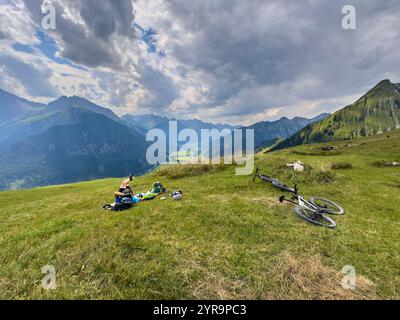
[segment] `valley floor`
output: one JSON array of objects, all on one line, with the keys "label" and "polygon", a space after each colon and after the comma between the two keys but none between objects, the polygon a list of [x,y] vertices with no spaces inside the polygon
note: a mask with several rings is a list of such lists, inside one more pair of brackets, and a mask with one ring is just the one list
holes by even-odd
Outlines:
[{"label": "valley floor", "polygon": [[[148,191],[152,182],[160,180],[171,190],[183,190],[184,198],[180,201],[158,199],[143,203],[129,211],[114,213],[101,210],[102,204],[112,201],[112,194],[119,184],[119,179],[112,179],[22,191],[0,192],[0,298],[8,299],[231,299],[400,299],[400,207],[398,203],[400,188],[400,167],[386,168],[373,164],[378,161],[400,161],[400,131],[368,139],[328,144],[337,148],[331,151],[321,151],[321,145],[302,146],[278,152],[257,155],[256,162],[265,173],[273,175],[289,183],[293,183],[293,174],[285,164],[301,159],[308,167],[305,173],[295,175],[302,194],[324,196],[342,204],[348,213],[342,217],[335,217],[339,227],[335,230],[324,229],[305,223],[296,216],[292,206],[279,204],[280,192],[261,182],[253,184],[250,176],[235,176],[232,166],[202,167],[180,166],[163,170],[135,180],[133,186],[136,192]],[[354,266],[357,275],[356,290],[342,289],[342,268],[347,265]],[[44,290],[41,284],[44,274],[40,271],[45,264],[55,267],[57,288],[53,290]],[[335,164],[351,163],[352,168],[332,170]]]}]

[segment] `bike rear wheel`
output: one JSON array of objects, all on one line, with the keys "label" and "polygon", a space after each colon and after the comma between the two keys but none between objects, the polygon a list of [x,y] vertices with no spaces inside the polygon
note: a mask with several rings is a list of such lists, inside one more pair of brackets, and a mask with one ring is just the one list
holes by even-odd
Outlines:
[{"label": "bike rear wheel", "polygon": [[311,197],[309,201],[314,205],[319,208],[325,213],[336,215],[344,215],[345,211],[343,207],[334,202],[321,197]]},{"label": "bike rear wheel", "polygon": [[296,206],[295,209],[296,214],[300,217],[308,222],[318,226],[334,229],[332,228],[336,228],[336,222],[330,218],[325,216],[317,211],[315,210],[310,209],[298,206]]}]

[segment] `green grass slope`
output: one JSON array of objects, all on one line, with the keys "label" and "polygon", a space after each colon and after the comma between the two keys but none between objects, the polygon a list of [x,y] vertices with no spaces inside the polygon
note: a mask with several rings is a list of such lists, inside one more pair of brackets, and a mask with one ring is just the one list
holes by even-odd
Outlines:
[{"label": "green grass slope", "polygon": [[310,125],[274,147],[275,150],[281,149],[302,144],[343,140],[347,140],[374,135],[400,128],[400,94],[399,85],[391,83],[388,79],[381,82],[353,104],[346,107],[338,111],[327,118],[314,124]]},{"label": "green grass slope", "polygon": [[[339,228],[330,230],[308,224],[296,216],[291,205],[283,205],[278,202],[280,192],[261,182],[253,184],[251,176],[235,176],[233,166],[179,166],[165,168],[156,173],[136,179],[133,184],[135,191],[146,191],[154,181],[160,180],[171,190],[182,189],[185,197],[180,201],[158,199],[144,203],[129,211],[114,213],[103,211],[100,206],[112,200],[112,194],[119,184],[119,178],[22,191],[0,192],[0,299],[39,299],[186,299],[190,298],[277,299],[293,298],[310,299],[377,299],[400,298],[400,209],[398,203],[400,187],[400,169],[374,166],[377,161],[400,161],[400,131],[392,131],[389,138],[386,134],[352,142],[334,142],[335,150],[323,151],[320,145],[308,145],[271,153],[258,155],[256,161],[263,171],[290,183],[294,177],[293,172],[286,168],[286,163],[301,159],[307,166],[307,171],[295,175],[302,194],[325,196],[343,205],[348,212],[344,217],[335,217]],[[346,290],[341,287],[342,269],[347,264],[357,268],[357,290]],[[41,286],[43,265],[53,265],[57,273],[57,289],[46,291]],[[332,170],[340,166],[347,169]]]}]

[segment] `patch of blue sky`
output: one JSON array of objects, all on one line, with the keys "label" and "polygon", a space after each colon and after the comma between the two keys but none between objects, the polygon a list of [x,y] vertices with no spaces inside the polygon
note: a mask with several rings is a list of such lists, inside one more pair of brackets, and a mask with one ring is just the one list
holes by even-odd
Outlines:
[{"label": "patch of blue sky", "polygon": [[134,23],[134,27],[139,30],[140,35],[140,39],[147,45],[147,51],[150,53],[155,53],[161,56],[165,56],[164,52],[158,51],[156,38],[154,37],[158,34],[151,28],[147,29],[143,27],[136,23]]},{"label": "patch of blue sky", "polygon": [[74,68],[76,68],[81,70],[85,70],[87,69],[81,67],[74,64],[69,60],[65,58],[56,56],[56,54],[59,48],[58,47],[56,42],[42,31],[38,31],[36,35],[40,42],[40,44],[36,46],[45,56],[54,61],[60,64],[68,65]]},{"label": "patch of blue sky", "polygon": [[14,43],[12,47],[16,51],[28,53],[33,53],[35,48],[36,49],[40,50],[46,57],[59,64],[68,65],[74,68],[86,71],[86,69],[74,64],[69,60],[65,58],[56,56],[57,51],[59,49],[56,42],[42,31],[37,31],[36,36],[40,43],[33,46],[26,45],[19,43]]},{"label": "patch of blue sky", "polygon": [[19,43],[14,43],[12,46],[15,51],[28,53],[32,53],[34,52],[34,48],[31,46],[26,45]]}]

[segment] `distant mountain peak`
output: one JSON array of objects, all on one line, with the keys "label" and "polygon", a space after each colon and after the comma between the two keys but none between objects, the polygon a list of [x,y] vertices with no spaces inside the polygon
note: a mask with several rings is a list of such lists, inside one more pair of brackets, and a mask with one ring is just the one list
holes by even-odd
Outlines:
[{"label": "distant mountain peak", "polygon": [[354,103],[336,112],[325,119],[305,128],[294,135],[278,144],[274,149],[280,149],[301,144],[354,139],[362,137],[366,137],[400,128],[400,89],[398,85],[393,83],[390,80],[386,79],[380,82]]},{"label": "distant mountain peak", "polygon": [[381,81],[377,84],[377,86],[386,85],[391,85],[392,83],[389,79],[385,79]]},{"label": "distant mountain peak", "polygon": [[57,108],[58,109],[77,108],[84,109],[95,113],[104,115],[113,120],[118,121],[120,120],[118,116],[111,110],[98,105],[84,98],[75,95],[73,96],[66,96],[64,95],[47,105],[49,110]]},{"label": "distant mountain peak", "polygon": [[24,116],[38,111],[45,107],[45,105],[38,103],[29,101],[4,90],[0,89],[0,124],[8,123],[16,119]]},{"label": "distant mountain peak", "polygon": [[390,80],[386,79],[379,82],[379,83],[370,90],[368,91],[366,95],[367,95],[380,90],[386,90],[386,89],[390,90],[394,88],[397,89],[397,85],[391,82]]},{"label": "distant mountain peak", "polygon": [[65,106],[66,103],[70,103],[71,104],[81,102],[95,104],[90,101],[86,99],[75,95],[73,96],[68,96],[64,95],[49,103],[48,105],[52,107],[54,106],[57,107],[61,106]]},{"label": "distant mountain peak", "polygon": [[187,120],[152,114],[135,115],[127,114],[121,117],[127,124],[140,130],[140,128],[145,131],[155,128],[167,128],[169,121],[178,121],[178,128],[184,129],[185,128],[189,128],[193,129],[198,132],[202,129],[228,129],[232,130],[237,127],[225,124],[210,123],[197,119],[189,119]]}]

